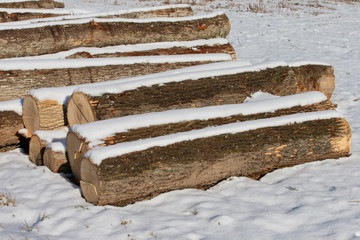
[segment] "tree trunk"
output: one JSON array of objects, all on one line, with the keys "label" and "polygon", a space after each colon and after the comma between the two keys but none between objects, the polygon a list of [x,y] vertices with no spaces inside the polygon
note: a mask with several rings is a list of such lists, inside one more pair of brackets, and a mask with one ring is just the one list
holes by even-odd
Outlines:
[{"label": "tree trunk", "polygon": [[58,2],[51,0],[40,0],[38,1],[31,1],[15,2],[17,1],[11,2],[4,2],[0,3],[0,8],[18,8],[25,9],[23,8],[36,9],[47,9],[60,8],[64,8],[64,3],[62,2]]},{"label": "tree trunk", "polygon": [[[265,101],[243,104],[235,104],[231,107],[236,110],[225,116],[222,110],[230,107],[223,108],[220,106],[208,108],[199,108],[191,111],[193,117],[183,121],[180,116],[189,115],[190,111],[182,110],[163,112],[160,114],[147,114],[122,118],[114,119],[114,121],[99,121],[79,126],[68,133],[67,138],[67,152],[74,179],[78,182],[81,178],[80,173],[80,168],[81,160],[86,152],[96,147],[108,146],[124,142],[137,141],[135,140],[157,137],[172,134],[179,132],[184,132],[202,128],[252,120],[268,118],[302,112],[310,112],[335,109],[334,105],[328,100],[321,101],[303,106],[297,104],[291,105],[289,102],[290,98],[282,96],[284,104],[286,101],[290,106],[277,109],[276,111],[260,111],[254,114],[245,114],[243,110],[245,106],[255,109],[261,104],[265,104],[268,106],[276,106],[277,99],[274,101]],[[119,125],[123,131],[113,131],[99,140],[103,143],[99,144],[94,143],[90,140],[95,138],[87,133],[82,135],[81,132],[91,129],[116,129]],[[211,118],[205,120],[198,116],[203,116],[206,111],[211,112]],[[311,97],[311,94],[303,94],[298,96],[299,98],[304,97]],[[132,128],[132,121],[136,122],[136,128]],[[176,120],[173,116],[178,116]]]},{"label": "tree trunk", "polygon": [[43,156],[46,146],[50,143],[44,139],[41,139],[38,135],[34,134],[33,136],[32,134],[29,144],[29,160],[33,163],[38,166],[40,166],[44,165],[43,162]]},{"label": "tree trunk", "polygon": [[[165,146],[155,146],[140,150],[131,151],[103,159],[100,163],[94,164],[93,159],[93,154],[89,154],[87,158],[83,158],[81,165],[81,188],[86,200],[96,205],[112,205],[123,206],[141,200],[152,198],[164,192],[188,188],[206,189],[231,176],[244,176],[256,179],[273,170],[307,162],[347,156],[349,152],[351,134],[349,125],[344,118],[337,117],[333,118],[316,120],[316,116],[313,120],[303,121],[299,120],[291,124],[258,128],[247,131],[218,134],[211,136],[176,142]],[[275,118],[266,119],[267,122],[273,122]],[[97,151],[104,151],[99,147]],[[119,150],[122,144],[118,144]],[[135,142],[131,144],[139,144]]]},{"label": "tree trunk", "polygon": [[[334,81],[333,68],[329,66],[313,65],[304,65],[299,67],[280,66],[259,71],[234,73],[228,73],[200,78],[195,73],[194,77],[186,77],[181,81],[175,81],[170,78],[161,82],[157,83],[153,81],[147,85],[145,80],[137,85],[131,82],[121,84],[112,86],[111,93],[106,93],[107,89],[99,96],[94,96],[85,93],[91,91],[95,89],[87,88],[81,89],[70,97],[67,108],[67,117],[69,125],[80,124],[101,120],[142,113],[163,111],[173,109],[187,108],[223,104],[241,103],[248,97],[255,92],[260,91],[282,96],[309,91],[319,91],[330,97],[334,89]],[[117,93],[114,94],[116,87],[120,87]],[[101,90],[99,86],[96,90]]]},{"label": "tree trunk", "polygon": [[22,21],[31,19],[46,18],[60,16],[66,15],[64,14],[45,13],[31,12],[18,12],[10,13],[3,11],[1,12],[0,13],[0,20],[1,22],[5,22]]},{"label": "tree trunk", "polygon": [[0,29],[0,46],[2,46],[0,53],[0,58],[6,58],[47,54],[63,51],[79,47],[98,47],[131,44],[173,41],[187,41],[200,39],[221,38],[225,38],[230,30],[230,22],[225,14],[211,14],[211,15],[183,18],[169,18],[169,21],[159,21],[154,19],[125,21],[120,19],[88,19],[74,20],[81,23],[75,23],[72,21],[65,21],[53,22],[51,26],[44,23],[33,24],[30,26],[25,25]]},{"label": "tree trunk", "polygon": [[24,127],[21,115],[13,111],[0,111],[0,152],[3,152],[11,150],[16,148],[21,147],[25,144],[26,144],[25,138],[23,138],[19,133],[18,135],[18,131]]},{"label": "tree trunk", "polygon": [[[231,60],[230,56],[226,54],[200,54],[189,57],[185,55],[169,56],[164,56],[161,60],[158,56],[153,56],[106,59],[107,60],[97,59],[87,59],[85,62],[81,59],[57,60],[48,60],[55,67],[60,65],[60,67],[49,69],[45,69],[43,61],[36,61],[32,62],[27,61],[28,64],[34,64],[34,69],[26,70],[10,70],[0,71],[0,83],[3,88],[0,100],[10,100],[24,97],[28,91],[34,89],[52,87],[58,87],[106,81],[154,73],[191,66],[221,61]],[[80,67],[74,67],[73,65],[78,66],[80,63]],[[25,64],[24,60],[21,64]],[[11,63],[10,60],[7,64]]]},{"label": "tree trunk", "polygon": [[57,149],[52,147],[52,144],[49,144],[45,149],[43,159],[45,167],[46,165],[52,172],[57,173],[71,173],[71,170],[70,165],[66,157],[66,152],[57,150]]},{"label": "tree trunk", "polygon": [[116,57],[124,57],[143,56],[166,55],[174,55],[193,54],[197,54],[220,53],[225,53],[230,55],[234,61],[236,58],[236,54],[235,50],[231,44],[227,43],[225,44],[203,45],[197,45],[189,47],[184,46],[178,47],[177,46],[168,48],[159,48],[151,50],[142,51],[122,52],[112,52],[106,53],[92,54],[86,51],[78,52],[75,53],[66,57],[67,59],[80,58],[93,58]]}]

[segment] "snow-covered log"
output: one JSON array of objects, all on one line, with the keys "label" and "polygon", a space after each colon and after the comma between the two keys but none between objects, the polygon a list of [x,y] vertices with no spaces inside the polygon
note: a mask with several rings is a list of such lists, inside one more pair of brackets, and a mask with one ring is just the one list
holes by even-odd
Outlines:
[{"label": "snow-covered log", "polygon": [[81,189],[87,201],[97,205],[104,205],[108,204],[122,206],[141,200],[151,198],[161,193],[173,190],[188,188],[206,189],[231,176],[245,176],[257,179],[263,175],[278,168],[291,166],[307,162],[332,158],[339,158],[348,155],[350,147],[351,133],[348,123],[339,113],[333,110],[317,112],[302,113],[265,119],[246,121],[186,132],[118,144],[111,146],[95,148],[87,152],[81,163]]},{"label": "snow-covered log", "polygon": [[67,118],[70,126],[95,121],[142,113],[213,105],[239,103],[243,102],[245,98],[258,91],[262,91],[276,95],[289,95],[309,91],[319,91],[330,97],[334,89],[334,82],[333,67],[322,65],[298,65],[298,63],[290,64],[276,62],[246,67],[215,70],[211,70],[204,72],[192,72],[188,74],[181,74],[170,77],[156,78],[139,81],[131,81],[110,85],[78,88],[69,99],[67,109]]},{"label": "snow-covered log", "polygon": [[45,149],[43,157],[43,161],[44,165],[48,167],[52,172],[57,173],[71,173],[71,170],[70,165],[66,157],[66,147],[65,138],[64,141],[59,141],[48,144]]},{"label": "snow-covered log", "polygon": [[29,90],[50,87],[59,87],[72,85],[107,81],[116,79],[125,78],[148,74],[186,67],[214,62],[231,60],[231,56],[227,54],[196,54],[194,55],[180,55],[158,56],[126,57],[121,58],[87,59],[30,60],[12,60],[0,61],[0,83],[2,87],[2,92],[0,100],[10,100],[24,97]]},{"label": "snow-covered log", "polygon": [[230,21],[224,13],[215,13],[206,15],[176,18],[127,19],[121,18],[110,18],[112,19],[98,18],[78,19],[53,22],[47,22],[19,25],[4,25],[0,27],[0,58],[6,58],[26,56],[32,56],[53,53],[67,50],[79,47],[99,47],[119,45],[172,41],[187,41],[200,39],[225,38],[230,30]]},{"label": "snow-covered log", "polygon": [[22,21],[30,19],[47,18],[51,17],[60,16],[64,15],[65,14],[47,12],[31,11],[15,11],[14,9],[10,9],[13,11],[9,11],[5,9],[0,9],[0,22],[4,23],[5,22]]},{"label": "snow-covered log", "polygon": [[24,128],[24,127],[21,115],[22,113],[22,99],[0,102],[0,152],[6,151],[20,147],[25,143],[25,138],[18,133],[19,130]]},{"label": "snow-covered log", "polygon": [[45,149],[47,145],[53,142],[65,141],[68,130],[67,126],[57,130],[51,131],[35,131],[33,135],[31,137],[29,145],[29,157],[30,161],[39,166],[44,165],[43,160],[43,156]]},{"label": "snow-covered log", "polygon": [[305,93],[281,97],[275,97],[265,100],[261,100],[247,103],[205,107],[192,109],[183,109],[135,115],[99,121],[73,126],[67,136],[67,152],[73,175],[75,180],[80,181],[80,166],[81,160],[86,152],[96,147],[113,145],[115,144],[171,134],[179,132],[183,132],[208,127],[243,121],[268,118],[302,112],[309,112],[335,109],[332,103],[321,92],[309,92]]},{"label": "snow-covered log", "polygon": [[47,9],[60,8],[64,8],[64,3],[62,2],[58,2],[51,0],[27,0],[19,1],[13,0],[15,1],[0,1],[0,8],[20,8],[39,9]]}]

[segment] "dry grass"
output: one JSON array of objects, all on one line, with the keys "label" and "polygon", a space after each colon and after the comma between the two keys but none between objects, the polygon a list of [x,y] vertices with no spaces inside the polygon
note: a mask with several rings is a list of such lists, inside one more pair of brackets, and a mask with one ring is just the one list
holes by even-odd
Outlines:
[{"label": "dry grass", "polygon": [[16,197],[12,197],[10,193],[5,193],[7,194],[1,193],[0,194],[0,207],[3,206],[11,206],[15,207],[16,203]]}]

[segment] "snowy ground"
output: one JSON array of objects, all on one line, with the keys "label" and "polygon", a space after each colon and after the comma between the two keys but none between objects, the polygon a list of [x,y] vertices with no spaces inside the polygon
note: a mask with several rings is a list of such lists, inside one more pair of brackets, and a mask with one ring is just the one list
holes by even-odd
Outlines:
[{"label": "snowy ground", "polygon": [[[350,123],[353,132],[351,156],[347,158],[310,163],[276,171],[267,175],[259,181],[236,177],[220,183],[207,191],[188,189],[163,194],[151,200],[141,202],[121,208],[108,206],[104,207],[96,207],[87,203],[81,198],[80,189],[71,183],[63,176],[52,173],[44,167],[36,167],[28,161],[27,156],[18,152],[0,153],[0,195],[4,195],[0,200],[0,239],[203,239],[360,239],[360,184],[357,179],[360,175],[360,121],[358,117],[360,110],[360,84],[356,81],[360,80],[360,2],[330,0],[326,1],[290,1],[286,0],[258,1],[192,0],[199,4],[194,10],[207,12],[215,10],[225,11],[232,23],[232,30],[227,39],[236,47],[238,58],[247,59],[254,63],[280,60],[289,62],[303,60],[312,60],[327,62],[335,67],[336,87],[332,100]],[[65,0],[66,7],[85,9],[90,11],[123,9],[129,7],[152,6],[167,2],[174,3],[186,3],[186,1],[106,0]],[[7,200],[13,200],[15,204],[5,206]]]}]

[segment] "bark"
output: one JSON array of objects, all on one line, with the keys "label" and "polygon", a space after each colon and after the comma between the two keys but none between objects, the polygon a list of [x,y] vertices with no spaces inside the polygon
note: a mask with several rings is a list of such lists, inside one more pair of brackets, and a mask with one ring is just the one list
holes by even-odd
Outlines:
[{"label": "bark", "polygon": [[27,56],[32,56],[44,54],[48,54],[80,47],[99,47],[129,44],[160,42],[171,41],[187,41],[201,39],[220,38],[225,38],[230,30],[230,20],[223,14],[215,17],[189,20],[171,21],[131,22],[122,21],[96,22],[93,19],[91,22],[79,24],[61,24],[49,26],[42,26],[31,28],[0,30],[0,46],[2,46],[0,53],[0,58],[5,58]]},{"label": "bark", "polygon": [[80,58],[91,58],[114,57],[122,57],[143,56],[166,55],[194,54],[218,53],[225,53],[231,56],[233,60],[236,60],[236,54],[235,50],[230,43],[226,44],[217,44],[212,46],[206,45],[202,45],[191,47],[192,48],[184,47],[163,48],[146,51],[126,52],[103,53],[101,54],[91,54],[85,51],[76,53],[66,57],[67,59]]},{"label": "bark", "polygon": [[81,124],[93,121],[149,112],[155,112],[176,109],[224,104],[240,103],[252,94],[258,91],[262,91],[281,96],[294,94],[309,91],[318,91],[323,92],[329,99],[334,89],[334,81],[333,68],[329,66],[311,65],[306,65],[298,67],[277,67],[255,72],[247,72],[203,78],[196,80],[186,80],[178,82],[170,82],[159,85],[155,85],[148,87],[143,86],[135,89],[112,94],[106,93],[100,96],[91,96],[81,92],[75,92],[69,99],[67,111],[67,118],[70,126],[77,124]]},{"label": "bark", "polygon": [[38,166],[40,166],[44,165],[43,162],[43,155],[46,147],[49,143],[49,142],[45,140],[40,138],[39,136],[35,134],[36,135],[32,135],[29,144],[29,160],[33,163]]},{"label": "bark", "polygon": [[307,162],[332,158],[344,157],[349,153],[351,133],[348,123],[342,117],[323,120],[311,121],[276,127],[263,128],[250,131],[232,134],[227,134],[181,142],[162,147],[153,147],[146,150],[134,152],[103,160],[99,166],[92,163],[90,159],[84,158],[81,164],[81,187],[86,200],[96,205],[112,205],[123,206],[141,200],[152,198],[164,192],[188,188],[206,189],[231,176],[244,176],[256,179],[273,170]]},{"label": "bark", "polygon": [[51,0],[40,0],[38,1],[34,1],[14,2],[6,2],[0,3],[0,8],[18,8],[25,9],[23,8],[36,9],[47,9],[60,8],[64,8],[64,3]]},{"label": "bark", "polygon": [[57,173],[71,173],[71,170],[70,165],[66,157],[66,153],[61,151],[56,151],[51,148],[52,147],[47,147],[44,152],[43,159],[44,165],[48,167],[52,172]]},{"label": "bark", "polygon": [[19,134],[18,135],[18,131],[24,127],[23,123],[22,118],[19,114],[13,111],[0,111],[0,152],[3,152],[11,150],[16,148],[21,147],[26,144],[26,139]]},{"label": "bark", "polygon": [[[94,146],[95,147],[108,146],[124,142],[128,142],[143,139],[167,135],[179,132],[184,132],[212,126],[217,126],[232,123],[260,119],[268,118],[302,112],[310,112],[326,110],[334,110],[335,108],[333,104],[328,100],[319,103],[289,108],[280,109],[274,112],[269,112],[247,115],[240,114],[231,116],[214,118],[206,120],[199,120],[194,117],[194,120],[163,124],[159,125],[153,125],[134,129],[130,129],[125,132],[118,132],[113,135],[107,136],[102,139],[103,144]],[[90,140],[82,137],[76,132],[70,131],[67,136],[67,152],[74,179],[78,182],[81,178],[80,171],[81,160],[86,152],[93,148],[89,146]],[[102,128],[101,125],[97,125],[99,129],[106,128],[106,121]],[[146,117],[142,121],[147,122]]]},{"label": "bark", "polygon": [[0,101],[16,99],[24,97],[29,90],[50,87],[60,87],[74,85],[97,82],[101,82],[123,78],[131,77],[159,72],[191,66],[215,62],[210,59],[207,61],[193,61],[190,59],[186,62],[175,62],[169,63],[164,61],[163,63],[149,63],[127,64],[110,65],[100,66],[92,66],[76,68],[43,69],[27,70],[16,70],[0,71],[0,83],[2,87],[2,93],[0,97]]},{"label": "bark", "polygon": [[22,12],[16,13],[0,12],[0,20],[1,22],[5,22],[22,21],[31,19],[46,18],[60,16],[62,16],[66,14],[61,14],[43,13],[38,13],[32,12],[20,13]]}]

